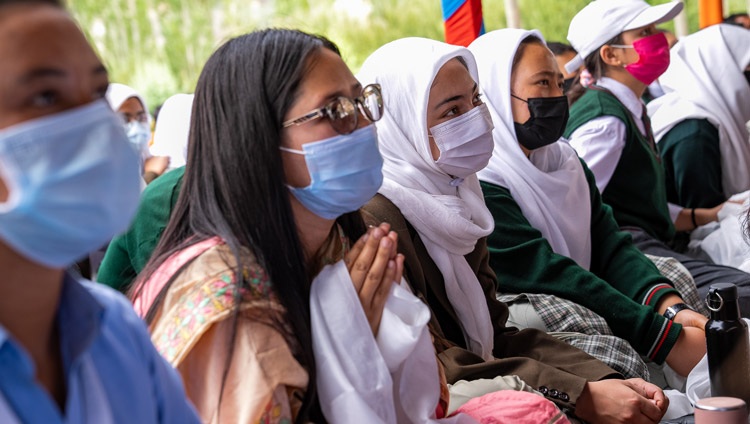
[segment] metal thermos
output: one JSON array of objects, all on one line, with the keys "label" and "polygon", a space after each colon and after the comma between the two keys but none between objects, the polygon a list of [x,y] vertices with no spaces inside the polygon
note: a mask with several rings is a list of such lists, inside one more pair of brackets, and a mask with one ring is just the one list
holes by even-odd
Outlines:
[{"label": "metal thermos", "polygon": [[712,397],[723,396],[741,398],[750,406],[750,339],[747,325],[740,315],[737,290],[735,284],[725,283],[719,283],[711,285],[705,302],[711,312],[710,320],[706,324],[707,353],[708,359],[710,384]]}]

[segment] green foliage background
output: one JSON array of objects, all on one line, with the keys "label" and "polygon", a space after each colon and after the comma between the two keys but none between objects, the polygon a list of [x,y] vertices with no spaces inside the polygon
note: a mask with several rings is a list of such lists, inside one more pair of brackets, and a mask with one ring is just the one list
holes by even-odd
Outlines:
[{"label": "green foliage background", "polygon": [[[273,26],[295,28],[325,35],[340,45],[345,61],[356,71],[369,54],[383,44],[399,38],[413,35],[443,40],[443,26],[440,0],[106,0],[68,0],[69,6],[109,68],[111,80],[133,86],[145,96],[151,109],[175,93],[193,91],[203,64],[217,46],[229,38],[260,28]],[[549,41],[564,41],[570,20],[589,0],[518,0],[523,27],[539,29]],[[506,17],[502,0],[483,0],[485,27],[488,31],[505,27]],[[363,4],[371,8],[367,18],[356,18],[342,11],[340,5]],[[697,0],[685,0],[690,32],[698,30]],[[747,0],[728,0],[729,12],[744,10]],[[663,3],[668,0],[648,0],[652,4]]]}]

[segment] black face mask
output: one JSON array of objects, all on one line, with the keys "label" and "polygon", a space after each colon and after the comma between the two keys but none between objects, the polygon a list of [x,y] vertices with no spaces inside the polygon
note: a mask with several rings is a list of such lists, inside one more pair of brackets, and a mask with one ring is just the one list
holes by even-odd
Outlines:
[{"label": "black face mask", "polygon": [[570,90],[576,78],[577,77],[570,77],[572,78],[565,79],[563,83],[563,92],[566,93]]},{"label": "black face mask", "polygon": [[749,85],[750,83],[750,70],[746,70],[743,72],[748,83]]},{"label": "black face mask", "polygon": [[525,123],[521,124],[514,122],[515,129],[517,138],[520,144],[527,149],[532,150],[551,144],[559,140],[563,133],[567,124],[569,116],[568,100],[566,96],[542,98],[530,98],[526,100],[521,99],[511,94],[512,97],[527,103],[530,114],[530,118]]}]

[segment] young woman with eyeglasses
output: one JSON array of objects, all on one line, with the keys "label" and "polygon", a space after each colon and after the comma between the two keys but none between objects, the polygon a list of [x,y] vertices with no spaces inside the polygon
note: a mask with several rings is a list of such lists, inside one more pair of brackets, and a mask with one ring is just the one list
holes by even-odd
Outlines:
[{"label": "young woman with eyeglasses", "polygon": [[[381,317],[388,316],[388,328],[395,323],[385,302],[417,301],[406,311],[420,311],[424,306],[404,290],[394,301],[392,293],[399,293],[403,257],[396,254],[397,237],[385,223],[367,230],[357,210],[377,192],[382,180],[381,161],[374,122],[382,116],[383,106],[379,86],[362,87],[342,60],[336,47],[329,40],[297,31],[272,29],[259,31],[230,40],[212,55],[201,74],[195,94],[188,158],[180,193],[169,223],[153,256],[131,291],[136,309],[147,319],[157,348],[182,374],[188,394],[205,422],[299,422],[336,420],[337,413],[364,414],[369,404],[376,413],[395,414],[397,408],[364,401],[341,402],[373,393],[351,389],[338,397],[339,380],[332,381],[349,371],[390,371],[379,355],[377,345],[393,335],[380,327]],[[415,354],[399,359],[419,358],[435,395],[430,412],[435,413],[439,390],[437,363],[424,320],[417,324],[428,359]],[[338,354],[376,355],[374,360],[344,362],[320,351],[339,343]],[[380,399],[395,396],[389,385],[374,388]],[[327,307],[339,295],[350,296]],[[398,376],[386,376],[384,380],[399,382]],[[330,372],[332,367],[345,367],[341,373]]]}]

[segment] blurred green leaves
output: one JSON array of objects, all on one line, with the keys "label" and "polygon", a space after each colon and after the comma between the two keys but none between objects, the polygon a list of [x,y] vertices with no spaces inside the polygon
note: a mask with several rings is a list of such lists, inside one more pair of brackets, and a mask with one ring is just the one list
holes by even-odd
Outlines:
[{"label": "blurred green leaves", "polygon": [[[443,40],[443,26],[440,0],[106,0],[67,0],[70,8],[108,66],[111,80],[133,86],[145,96],[151,109],[173,94],[180,92],[192,92],[203,65],[215,48],[228,38],[265,27],[288,27],[325,35],[338,44],[346,61],[356,72],[369,54],[384,43],[412,35]],[[589,0],[518,0],[522,27],[539,29],[550,41],[564,41],[570,20]],[[486,31],[506,27],[502,0],[483,0]],[[697,0],[685,0],[691,32],[697,30]],[[729,12],[744,10],[747,0],[728,0]],[[663,3],[669,0],[649,0],[650,4]]]}]

